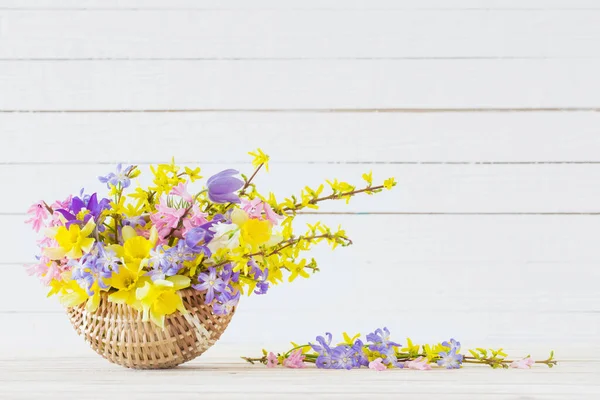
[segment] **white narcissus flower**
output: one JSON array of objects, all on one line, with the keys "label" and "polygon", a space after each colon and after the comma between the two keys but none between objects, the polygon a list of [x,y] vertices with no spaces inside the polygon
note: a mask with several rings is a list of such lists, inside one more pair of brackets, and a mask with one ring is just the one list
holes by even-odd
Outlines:
[{"label": "white narcissus flower", "polygon": [[231,223],[232,224],[223,223],[219,223],[209,228],[215,235],[211,241],[206,245],[213,254],[219,249],[223,248],[227,248],[232,249],[239,246],[239,242],[240,232],[238,225]]}]

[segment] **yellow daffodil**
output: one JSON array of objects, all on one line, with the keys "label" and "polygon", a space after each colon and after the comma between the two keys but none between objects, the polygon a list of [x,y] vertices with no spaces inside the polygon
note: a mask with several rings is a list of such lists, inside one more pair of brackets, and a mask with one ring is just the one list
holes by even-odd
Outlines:
[{"label": "yellow daffodil", "polygon": [[77,224],[70,225],[69,229],[63,226],[56,228],[49,229],[47,235],[57,241],[59,247],[55,248],[46,248],[44,252],[51,260],[56,260],[61,259],[66,256],[71,259],[77,259],[82,257],[84,253],[88,253],[94,245],[95,239],[87,237],[91,234],[95,227],[95,222],[91,218],[82,230]]},{"label": "yellow daffodil", "polygon": [[178,310],[182,313],[187,313],[180,295],[177,291],[190,286],[190,278],[180,275],[168,277],[164,280],[146,281],[143,286],[136,290],[136,297],[140,302],[143,314],[143,321],[151,321],[162,328],[164,327],[165,316],[173,313]]},{"label": "yellow daffodil", "polygon": [[144,267],[147,266],[150,252],[154,245],[153,241],[137,235],[132,227],[126,226],[122,228],[122,234],[125,241],[123,246],[117,245],[108,246],[110,250],[114,251],[117,256],[122,259],[123,264],[108,280],[109,285],[119,290],[109,295],[109,300],[119,304],[127,304],[137,309],[141,308],[138,300],[136,297],[136,290],[145,283],[146,279],[140,279],[145,273]]},{"label": "yellow daffodil", "polygon": [[241,237],[245,243],[251,244],[252,248],[256,248],[261,245],[267,242],[271,238],[272,228],[270,221],[264,220],[264,221],[256,219],[249,219],[241,226]]}]

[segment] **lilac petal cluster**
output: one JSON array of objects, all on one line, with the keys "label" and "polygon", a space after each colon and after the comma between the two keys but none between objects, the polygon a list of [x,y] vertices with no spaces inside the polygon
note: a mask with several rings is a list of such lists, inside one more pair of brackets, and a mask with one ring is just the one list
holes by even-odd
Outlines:
[{"label": "lilac petal cluster", "polygon": [[234,193],[245,185],[243,181],[233,176],[239,173],[239,171],[232,169],[227,169],[216,174],[209,178],[206,184],[208,191],[208,196],[211,201],[215,203],[240,203],[240,197]]},{"label": "lilac petal cluster", "polygon": [[104,281],[112,276],[112,269],[103,261],[105,260],[97,255],[103,251],[96,250],[84,255],[79,261],[71,260],[69,265],[72,266],[72,278],[78,282],[79,286],[86,290],[87,294],[91,297],[95,293],[92,287],[97,283],[99,289],[108,289],[110,286]]},{"label": "lilac petal cluster", "polygon": [[240,272],[233,272],[231,264],[226,264],[219,273],[214,267],[209,268],[207,272],[203,272],[198,275],[198,284],[191,285],[195,290],[206,292],[205,302],[208,304],[212,303],[214,313],[218,315],[224,315],[229,314],[238,303],[240,298],[240,291],[233,288],[233,283],[239,283]]},{"label": "lilac petal cluster", "polygon": [[133,168],[133,165],[130,165],[124,168],[123,168],[122,164],[118,163],[116,173],[111,172],[105,176],[98,176],[99,182],[106,183],[108,188],[110,188],[110,185],[116,186],[120,184],[123,189],[130,186],[130,182],[129,174]]},{"label": "lilac petal cluster", "polygon": [[313,350],[319,354],[315,363],[318,368],[329,369],[346,369],[359,368],[362,366],[368,366],[368,360],[363,351],[363,342],[358,339],[351,345],[347,344],[341,344],[334,347],[331,346],[332,334],[328,332],[326,334],[327,340],[322,336],[317,336],[316,340],[318,344],[309,343]]},{"label": "lilac petal cluster", "polygon": [[207,228],[213,225],[211,220],[211,222],[191,229],[185,235],[185,243],[188,248],[192,251],[197,253],[203,252],[208,257],[212,254],[206,245],[214,238],[214,233]]},{"label": "lilac petal cluster", "polygon": [[165,246],[158,246],[155,250],[151,250],[150,255],[149,265],[152,269],[147,273],[153,281],[158,280],[163,280],[167,277],[176,275],[181,269],[185,261],[189,261],[196,258],[197,254],[194,250],[188,247],[185,241],[181,240],[174,247],[165,250]]},{"label": "lilac petal cluster", "polygon": [[269,273],[269,269],[265,267],[264,271],[259,268],[255,261],[252,259],[247,263],[251,268],[251,273],[256,281],[257,281],[255,290],[254,291],[255,294],[260,295],[266,294],[269,288],[269,283],[266,281],[268,277]]},{"label": "lilac petal cluster", "polygon": [[450,351],[445,351],[439,352],[440,359],[437,362],[438,366],[446,367],[444,368],[449,369],[458,369],[461,367],[463,360],[463,355],[458,353],[460,350],[460,342],[450,338],[450,342],[443,342],[442,346],[450,348]]},{"label": "lilac petal cluster", "polygon": [[379,352],[382,356],[382,362],[386,365],[392,364],[394,366],[402,368],[403,364],[397,361],[396,352],[394,348],[401,345],[390,340],[390,331],[385,327],[382,329],[378,329],[367,335],[367,341],[372,342],[369,346],[370,350]]},{"label": "lilac petal cluster", "polygon": [[[104,198],[98,201],[96,192],[87,198],[86,196],[80,197],[73,197],[69,206],[67,209],[58,209],[56,211],[63,215],[67,221],[65,225],[67,228],[74,223],[80,224],[84,224],[88,222],[90,218],[94,218],[96,222],[103,210],[110,208],[110,199]],[[84,216],[83,220],[78,220],[77,215],[84,209],[89,212]]]}]

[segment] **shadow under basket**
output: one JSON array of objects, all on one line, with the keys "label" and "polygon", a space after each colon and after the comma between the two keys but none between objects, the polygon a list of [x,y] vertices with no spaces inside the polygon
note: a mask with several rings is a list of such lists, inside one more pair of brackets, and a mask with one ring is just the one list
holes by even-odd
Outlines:
[{"label": "shadow under basket", "polygon": [[189,314],[184,315],[178,311],[166,317],[164,330],[150,321],[143,323],[141,313],[127,305],[117,304],[107,301],[107,294],[103,292],[98,309],[92,313],[86,311],[84,304],[66,309],[73,326],[79,335],[82,335],[94,350],[109,361],[129,368],[142,369],[154,369],[171,368],[195,358],[202,354],[217,341],[230,322],[235,310],[227,315],[215,315],[212,310],[212,306],[205,304],[205,293],[189,288],[179,291],[184,305]]}]

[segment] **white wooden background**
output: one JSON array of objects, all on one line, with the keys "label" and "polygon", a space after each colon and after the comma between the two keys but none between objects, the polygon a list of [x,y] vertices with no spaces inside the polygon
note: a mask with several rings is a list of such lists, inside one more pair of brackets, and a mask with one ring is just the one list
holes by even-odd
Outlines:
[{"label": "white wooden background", "polygon": [[[438,373],[428,394],[446,390],[450,398],[482,398],[487,391],[509,398],[593,398],[600,393],[597,363],[580,361],[600,357],[599,233],[600,203],[600,3],[593,0],[422,0],[289,1],[129,0],[0,0],[0,229],[2,285],[0,292],[0,381],[9,398],[24,398],[66,387],[60,377],[75,376],[84,383],[68,389],[82,398],[93,398],[84,382],[93,371],[99,382],[116,382],[97,371],[121,372],[98,359],[74,333],[58,303],[45,299],[43,288],[20,266],[34,259],[34,236],[23,223],[28,205],[41,198],[52,200],[81,189],[103,189],[94,177],[108,172],[119,161],[147,164],[170,159],[202,166],[205,177],[229,166],[251,172],[246,152],[260,146],[272,156],[272,172],[257,179],[263,188],[283,196],[332,176],[360,181],[361,172],[372,170],[377,180],[393,175],[399,183],[393,192],[324,207],[321,215],[302,216],[299,220],[343,224],[356,245],[335,252],[315,250],[323,271],[309,280],[277,287],[266,296],[245,299],[223,339],[195,364],[201,368],[208,360],[255,354],[263,347],[282,351],[288,340],[307,341],[324,332],[362,331],[388,325],[396,338],[434,341],[457,337],[466,346],[499,346],[543,358],[551,347],[565,363],[559,369],[529,376],[464,371],[463,386],[449,386],[454,378]],[[345,397],[369,392],[415,394],[425,377],[413,375],[400,387],[394,379],[359,375],[330,375],[333,383],[303,390]],[[238,383],[208,367],[213,385],[189,389],[219,397],[224,386]],[[274,388],[264,395],[293,397],[299,387],[285,383],[294,376],[280,371]],[[136,394],[147,396],[150,373],[136,377]],[[168,375],[189,383],[201,374],[187,369],[184,375]],[[252,380],[256,369],[235,372]]]}]

